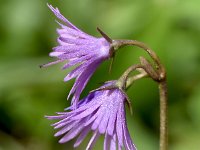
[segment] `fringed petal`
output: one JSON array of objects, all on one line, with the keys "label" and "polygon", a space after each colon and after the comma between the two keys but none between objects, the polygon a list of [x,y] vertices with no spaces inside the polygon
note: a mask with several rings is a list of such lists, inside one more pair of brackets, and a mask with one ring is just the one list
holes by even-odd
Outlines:
[{"label": "fringed petal", "polygon": [[111,150],[109,149],[110,147],[111,140],[111,136],[110,136],[106,133],[105,133],[104,146],[104,150]]},{"label": "fringed petal", "polygon": [[55,8],[51,5],[47,4],[48,6],[57,17],[59,19],[66,23],[67,26],[81,32],[83,31],[80,30],[65,18],[60,12],[58,8]]},{"label": "fringed petal", "polygon": [[[119,108],[119,104],[121,103],[114,103],[116,102],[112,100],[110,103],[112,104],[110,104],[111,106],[109,120],[108,124],[107,129],[108,134],[112,136],[114,132],[116,125],[115,126],[117,118],[117,113]],[[114,98],[117,99],[117,98],[118,97]]]},{"label": "fringed petal", "polygon": [[116,144],[116,134],[114,134],[111,140],[110,146],[110,150],[116,150],[117,149]]},{"label": "fringed petal", "polygon": [[116,130],[118,142],[121,147],[123,147],[123,131],[122,122],[123,124],[122,119],[121,108],[124,106],[120,105],[118,111],[117,119],[116,126]]},{"label": "fringed petal", "polygon": [[59,136],[66,133],[67,132],[73,128],[79,121],[74,121],[73,123],[69,124],[69,125],[64,127],[55,134],[53,135],[55,136]]},{"label": "fringed petal", "polygon": [[85,119],[81,120],[78,124],[74,125],[72,129],[63,137],[59,140],[59,143],[64,143],[72,139],[78,135],[82,130],[84,128],[83,124],[85,120],[83,120]]},{"label": "fringed petal", "polygon": [[88,144],[86,148],[86,150],[91,150],[93,147],[96,141],[100,135],[97,131],[95,132],[94,133]]},{"label": "fringed petal", "polygon": [[91,128],[92,127],[88,126],[84,128],[82,132],[81,132],[74,145],[75,148],[79,146],[88,134],[91,129]]}]

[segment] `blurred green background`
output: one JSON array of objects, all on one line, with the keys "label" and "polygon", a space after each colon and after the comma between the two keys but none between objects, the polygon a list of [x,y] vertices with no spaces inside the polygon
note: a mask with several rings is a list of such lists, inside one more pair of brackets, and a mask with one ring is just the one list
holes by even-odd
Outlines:
[{"label": "blurred green background", "polygon": [[[54,60],[47,55],[56,44],[56,29],[58,26],[54,21],[56,18],[46,5],[47,2],[55,6],[59,7],[60,11],[72,22],[84,31],[95,36],[99,36],[96,30],[97,26],[113,38],[118,39],[136,39],[144,42],[157,52],[167,69],[168,76],[169,98],[169,136],[170,150],[199,150],[200,134],[200,26],[200,0],[158,0],[53,0],[49,1],[41,0],[0,0],[0,150],[69,150],[73,149],[73,141],[67,143],[62,145],[57,143],[58,138],[53,137],[54,131],[50,125],[52,122],[44,118],[44,115],[52,115],[56,112],[61,111],[70,104],[66,97],[74,81],[64,83],[63,79],[69,70],[60,70],[61,64],[55,65],[48,68],[40,69],[39,65]],[[157,84],[149,79],[145,79],[136,82],[128,91],[128,94],[132,100],[134,114],[132,117],[127,110],[127,117],[129,129],[132,137],[139,150],[157,150],[159,142],[159,101]],[[134,63],[137,63],[140,55],[147,56],[142,50],[132,47],[127,47],[118,51],[111,74],[108,73],[109,61],[100,66],[88,84],[82,96],[86,95],[89,91],[99,86],[99,83],[111,79],[117,79],[127,67]],[[97,142],[95,149],[102,149],[103,138]],[[77,149],[85,150],[86,142]]]}]

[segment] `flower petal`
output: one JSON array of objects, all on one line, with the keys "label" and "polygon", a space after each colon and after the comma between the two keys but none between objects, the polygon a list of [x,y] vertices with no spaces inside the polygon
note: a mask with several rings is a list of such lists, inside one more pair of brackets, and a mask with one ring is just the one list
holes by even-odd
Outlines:
[{"label": "flower petal", "polygon": [[[104,134],[107,128],[107,125],[108,125],[108,120],[109,120],[110,114],[109,114],[109,111],[107,111],[108,109],[106,111],[104,111],[104,116],[99,124],[98,130],[99,129],[99,132],[100,134]],[[109,107],[108,107],[109,108]]]},{"label": "flower petal", "polygon": [[78,115],[75,116],[71,119],[75,120],[78,120],[83,118],[93,113],[99,106],[100,105],[95,105],[91,107],[84,111]]},{"label": "flower petal", "polygon": [[96,141],[100,135],[97,131],[95,132],[94,133],[88,144],[86,148],[86,150],[91,150],[93,147]]},{"label": "flower petal", "polygon": [[[117,119],[117,113],[119,108],[119,104],[121,103],[117,102],[119,103],[115,103],[115,101],[118,97],[113,97],[113,100],[110,102],[111,106],[110,108],[113,108],[109,110],[110,112],[109,120],[108,124],[107,129],[108,134],[112,136],[114,131],[116,127],[115,126],[116,123],[115,123]],[[114,93],[112,94],[115,96]]]},{"label": "flower petal", "polygon": [[[86,71],[88,66],[92,63],[93,63],[94,59],[92,59],[94,58],[90,59],[84,63],[77,67],[67,75],[64,79],[65,82],[71,80],[73,78],[74,78],[79,75],[83,73],[82,72]],[[77,84],[76,81],[72,88],[68,97],[70,97],[70,96],[74,91],[76,88]]]},{"label": "flower petal", "polygon": [[126,149],[135,150],[136,150],[136,148],[133,143],[131,139],[130,135],[128,131],[127,126],[125,119],[125,113],[124,108],[121,108],[122,116],[122,125],[124,137],[124,145]]},{"label": "flower petal", "polygon": [[110,150],[116,150],[117,149],[116,144],[116,135],[115,133],[111,140],[110,146]]},{"label": "flower petal", "polygon": [[101,60],[97,60],[95,61],[89,65],[88,66],[84,72],[81,72],[83,73],[79,76],[78,77],[74,85],[76,86],[76,90],[74,94],[74,98],[73,96],[71,103],[74,104],[75,108],[76,106],[78,101],[81,93],[85,87],[90,78],[96,69],[100,64]]},{"label": "flower petal", "polygon": [[74,125],[72,129],[63,137],[59,140],[59,143],[64,143],[72,139],[80,133],[84,127],[83,124],[85,120],[83,120],[85,119],[81,120],[78,124]]},{"label": "flower petal", "polygon": [[64,65],[62,69],[66,69],[70,67],[78,64],[78,63],[82,63],[87,60],[91,58],[91,56],[82,56],[82,57],[74,59],[75,60],[70,61],[66,64]]},{"label": "flower petal", "polygon": [[104,112],[105,108],[100,107],[99,109],[99,113],[97,118],[95,120],[92,125],[92,130],[96,130],[99,125],[99,124],[101,121],[104,115]]},{"label": "flower petal", "polygon": [[73,128],[79,121],[74,121],[74,122],[70,124],[67,126],[66,126],[60,130],[55,134],[53,135],[55,136],[59,136],[66,133],[67,132]]},{"label": "flower petal", "polygon": [[124,106],[120,105],[118,111],[117,119],[116,124],[116,130],[118,142],[121,147],[123,147],[123,131],[122,128],[123,130],[122,123],[122,113],[121,108]]},{"label": "flower petal", "polygon": [[66,23],[68,27],[72,28],[78,31],[81,31],[79,29],[70,22],[62,15],[58,9],[59,8],[53,8],[53,6],[48,4],[47,3],[48,6],[57,17],[59,19]]},{"label": "flower petal", "polygon": [[87,126],[93,122],[94,122],[94,120],[98,117],[100,110],[98,109],[96,113],[94,113],[90,119],[83,125],[86,126]]},{"label": "flower petal", "polygon": [[106,133],[105,135],[104,144],[104,150],[109,150],[110,146],[111,138],[111,136]]},{"label": "flower petal", "polygon": [[81,132],[74,145],[75,148],[79,146],[87,135],[91,129],[91,128],[92,127],[88,126],[84,128],[82,132]]}]

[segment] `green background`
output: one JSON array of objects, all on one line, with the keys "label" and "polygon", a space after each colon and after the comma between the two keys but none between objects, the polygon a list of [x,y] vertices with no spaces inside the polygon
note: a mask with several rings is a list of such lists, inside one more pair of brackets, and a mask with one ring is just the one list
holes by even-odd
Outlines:
[{"label": "green background", "polygon": [[[74,140],[62,145],[57,143],[59,138],[53,137],[54,131],[50,125],[52,121],[46,120],[43,115],[54,115],[54,112],[61,111],[70,104],[66,99],[68,93],[74,81],[64,83],[63,79],[69,70],[60,70],[62,64],[55,65],[48,68],[40,69],[39,65],[54,60],[47,55],[56,44],[56,29],[58,26],[54,21],[56,18],[46,5],[47,2],[58,7],[63,14],[67,18],[83,31],[95,36],[100,36],[96,29],[97,25],[99,27],[114,39],[135,39],[144,42],[154,49],[167,69],[169,93],[169,150],[196,150],[200,149],[199,143],[200,139],[200,31],[200,0],[53,0],[49,1],[41,0],[0,0],[0,150],[68,150],[73,149]],[[127,118],[129,130],[134,141],[139,150],[157,150],[159,142],[159,100],[157,84],[149,79],[144,79],[136,82],[128,91],[128,95],[132,100],[134,115],[130,116],[127,108]],[[111,74],[108,73],[109,61],[107,61],[100,66],[88,84],[81,97],[86,95],[89,91],[99,86],[101,82],[118,78],[128,66],[137,62],[140,55],[150,58],[143,51],[138,48],[133,47],[121,48],[117,53],[112,72]],[[102,149],[103,135],[96,145],[95,149]],[[84,150],[88,141],[85,142],[77,149]]]}]

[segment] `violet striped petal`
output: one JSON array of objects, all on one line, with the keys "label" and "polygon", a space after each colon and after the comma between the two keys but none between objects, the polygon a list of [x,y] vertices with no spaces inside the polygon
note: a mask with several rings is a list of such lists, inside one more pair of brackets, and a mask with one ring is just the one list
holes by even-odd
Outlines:
[{"label": "violet striped petal", "polygon": [[99,112],[99,108],[96,113],[95,112],[93,116],[92,114],[92,117],[83,125],[86,126],[87,126],[93,122],[94,122],[94,121],[97,117],[98,116],[100,111]]},{"label": "violet striped petal", "polygon": [[[112,103],[109,105],[112,105],[112,109],[110,109],[110,113],[108,125],[107,130],[108,134],[112,136],[115,129],[115,123],[117,119],[117,112],[119,108],[119,104],[121,103],[116,103],[113,101],[109,102]],[[117,96],[116,99],[118,98]]]},{"label": "violet striped petal", "polygon": [[79,29],[70,22],[62,15],[61,14],[59,10],[57,9],[59,8],[53,8],[52,5],[47,4],[48,6],[57,17],[58,18],[67,24],[67,26],[68,26],[78,31],[81,31]]},{"label": "violet striped petal", "polygon": [[122,119],[122,114],[121,110],[122,106],[121,104],[118,110],[117,120],[116,125],[116,129],[118,141],[120,146],[123,146],[123,131],[122,122],[123,124]]},{"label": "violet striped petal", "polygon": [[91,129],[90,128],[92,127],[88,126],[84,128],[83,132],[81,132],[74,145],[75,148],[79,146],[85,138]]},{"label": "violet striped petal", "polygon": [[94,133],[88,144],[86,148],[86,150],[91,150],[93,147],[96,141],[100,135],[97,131],[95,132]]},{"label": "violet striped petal", "polygon": [[104,134],[107,128],[108,122],[110,115],[109,109],[107,109],[104,113],[103,119],[102,117],[100,124],[99,122],[99,128],[98,126],[99,132],[100,134]]},{"label": "violet striped petal", "polygon": [[84,127],[82,124],[83,124],[85,120],[81,120],[83,121],[80,121],[77,125],[73,126],[72,130],[71,130],[64,136],[59,140],[59,143],[64,143],[72,139],[79,134]]},{"label": "violet striped petal", "polygon": [[104,112],[105,108],[101,107],[99,109],[99,113],[97,117],[93,123],[91,128],[93,129],[91,130],[96,130],[100,123],[104,115]]},{"label": "violet striped petal", "polygon": [[92,36],[87,34],[87,33],[84,32],[79,29],[77,30],[71,29],[70,27],[66,26],[59,22],[60,21],[55,20],[60,26],[61,27],[64,29],[68,29],[66,30],[70,29],[78,32],[76,33],[79,33],[80,37],[88,38],[93,39],[94,39],[96,38]]},{"label": "violet striped petal", "polygon": [[91,56],[82,56],[84,57],[77,58],[71,61],[70,61],[62,67],[62,69],[66,69],[70,67],[78,64],[91,58]]},{"label": "violet striped petal", "polygon": [[109,136],[106,132],[104,142],[104,150],[110,150],[111,136]]},{"label": "violet striped petal", "polygon": [[94,112],[99,106],[97,105],[94,106],[89,108],[78,115],[72,118],[74,120],[82,119],[83,118]]},{"label": "violet striped petal", "polygon": [[110,146],[110,150],[116,150],[117,149],[116,144],[116,135],[115,133],[111,140]]},{"label": "violet striped petal", "polygon": [[53,135],[55,136],[59,136],[66,133],[67,132],[73,128],[79,121],[75,121],[69,125],[64,127],[55,134]]}]

